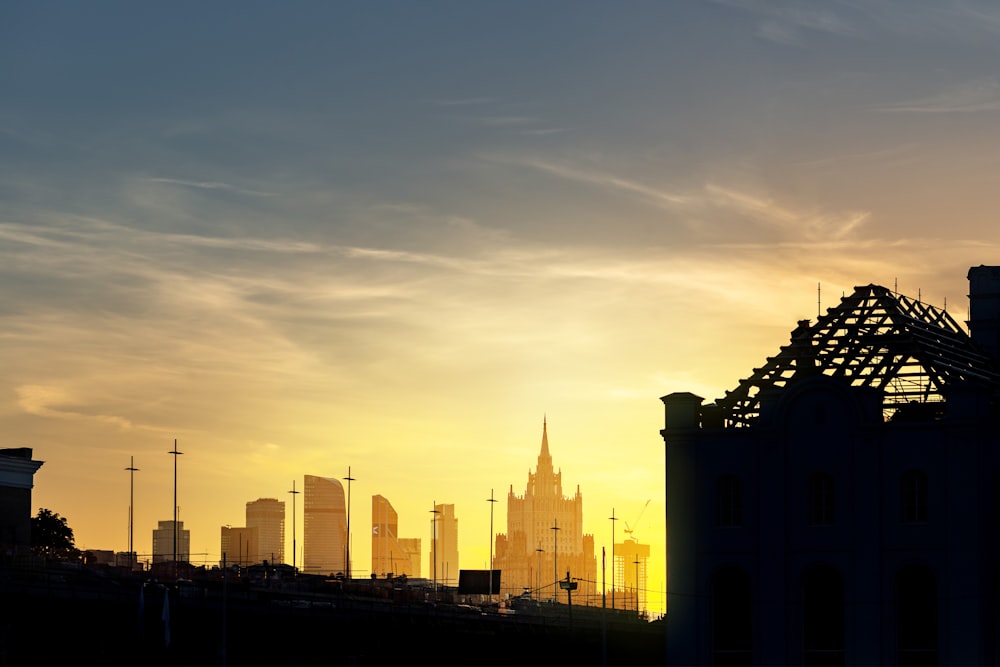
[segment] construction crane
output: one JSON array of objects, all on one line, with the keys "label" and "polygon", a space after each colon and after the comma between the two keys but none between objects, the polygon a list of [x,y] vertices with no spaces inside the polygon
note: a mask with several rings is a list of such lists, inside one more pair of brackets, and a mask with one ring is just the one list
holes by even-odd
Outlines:
[{"label": "construction crane", "polygon": [[[644,505],[637,518],[634,520],[633,525],[637,527],[639,521],[644,513],[650,502],[650,500],[647,500]],[[625,524],[625,532],[633,539],[635,539],[633,533],[635,528],[631,527],[626,519]]]}]

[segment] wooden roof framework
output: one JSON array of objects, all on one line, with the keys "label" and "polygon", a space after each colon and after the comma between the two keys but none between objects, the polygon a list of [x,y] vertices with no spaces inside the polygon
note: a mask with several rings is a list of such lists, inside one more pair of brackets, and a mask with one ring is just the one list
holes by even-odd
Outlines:
[{"label": "wooden roof framework", "polygon": [[852,386],[875,388],[883,393],[883,412],[888,420],[902,405],[944,403],[943,390],[954,382],[970,382],[995,389],[1000,388],[1000,377],[992,360],[977,347],[966,333],[947,312],[876,285],[858,287],[813,324],[804,319],[792,333],[791,343],[782,347],[780,351],[715,403],[723,409],[726,426],[749,426],[759,417],[761,392],[784,387],[792,379],[802,375],[819,373],[842,379]]}]

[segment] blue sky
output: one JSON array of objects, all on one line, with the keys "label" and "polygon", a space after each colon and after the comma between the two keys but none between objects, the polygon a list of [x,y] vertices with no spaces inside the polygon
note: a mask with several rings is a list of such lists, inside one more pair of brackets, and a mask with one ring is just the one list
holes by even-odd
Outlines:
[{"label": "blue sky", "polygon": [[36,478],[35,502],[68,516],[83,547],[125,548],[128,456],[142,469],[136,525],[140,552],[156,520],[170,517],[170,449],[176,436],[186,454],[180,501],[199,549],[217,558],[219,525],[240,523],[245,501],[284,494],[303,474],[342,476],[351,464],[361,496],[382,493],[396,506],[405,533],[426,537],[425,509],[433,500],[456,503],[464,567],[483,565],[489,490],[523,492],[547,413],[552,455],[570,487],[580,484],[597,544],[609,543],[611,507],[626,516],[652,498],[640,537],[662,548],[662,410],[657,397],[676,390],[716,398],[783,344],[796,321],[827,307],[856,284],[881,283],[965,317],[968,266],[997,263],[1000,8],[987,2],[432,2],[8,3],[0,6],[0,249],[0,417],[7,446],[28,445],[47,462]]}]

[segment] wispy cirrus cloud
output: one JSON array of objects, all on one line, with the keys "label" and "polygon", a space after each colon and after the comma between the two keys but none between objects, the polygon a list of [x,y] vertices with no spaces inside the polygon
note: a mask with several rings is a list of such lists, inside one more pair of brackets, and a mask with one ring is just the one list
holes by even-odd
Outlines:
[{"label": "wispy cirrus cloud", "polygon": [[217,190],[258,197],[269,197],[276,196],[276,193],[247,189],[226,183],[213,181],[196,181],[181,179],[158,177],[145,179],[148,182],[166,184],[198,189],[211,190]]},{"label": "wispy cirrus cloud", "polygon": [[990,112],[1000,110],[1000,84],[994,79],[964,82],[947,88],[939,93],[921,98],[876,107],[875,111],[895,113],[936,114]]}]

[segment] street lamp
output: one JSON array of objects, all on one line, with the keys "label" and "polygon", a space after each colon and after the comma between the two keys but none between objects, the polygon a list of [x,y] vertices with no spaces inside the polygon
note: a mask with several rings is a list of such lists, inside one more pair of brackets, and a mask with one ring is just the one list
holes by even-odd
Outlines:
[{"label": "street lamp", "polygon": [[128,542],[128,553],[129,573],[131,574],[134,568],[133,532],[134,524],[134,512],[133,508],[134,500],[134,473],[140,469],[134,467],[134,456],[130,456],[130,466],[124,470],[130,471],[130,498],[128,520],[129,537]]},{"label": "street lamp", "polygon": [[494,526],[493,522],[494,514],[494,507],[496,502],[498,502],[494,497],[494,491],[491,487],[491,497],[485,501],[490,503],[490,533],[489,537],[490,557],[490,569],[489,573],[490,591],[490,602],[492,603],[493,588],[492,587],[494,563],[493,562],[493,555],[494,539],[493,534]]},{"label": "street lamp", "polygon": [[345,554],[347,579],[351,580],[350,553],[350,518],[351,496],[351,482],[355,479],[351,475],[351,468],[349,465],[348,472],[348,476],[342,479],[348,482],[347,509],[347,541],[345,547]]},{"label": "street lamp", "polygon": [[[554,582],[559,581],[557,560],[558,558],[558,532],[560,529],[557,524],[557,519],[554,519],[554,525],[550,528],[553,530],[554,542],[553,559],[554,557]],[[553,596],[554,600],[558,602],[557,593],[558,589],[554,589]]]},{"label": "street lamp", "polygon": [[437,567],[436,548],[437,534],[436,527],[437,515],[441,512],[437,508],[436,501],[432,501],[432,510],[429,511],[432,513],[432,557],[433,589],[436,597],[437,587],[436,569]]},{"label": "street lamp", "polygon": [[538,554],[538,567],[536,571],[536,600],[540,600],[541,595],[540,588],[540,577],[542,562],[542,554],[544,551],[539,544],[538,548],[535,549]]},{"label": "street lamp", "polygon": [[615,516],[614,507],[610,519],[612,523],[612,608],[615,609],[615,575],[617,567],[615,557],[615,522],[619,519]]},{"label": "street lamp", "polygon": [[173,557],[175,580],[178,576],[178,562],[177,558],[178,538],[178,527],[177,523],[178,519],[177,492],[177,457],[184,453],[177,450],[177,440],[174,438],[174,446],[173,450],[169,452],[174,458],[173,498]]},{"label": "street lamp", "polygon": [[293,555],[293,574],[296,570],[297,565],[296,542],[296,497],[300,492],[295,489],[295,480],[293,480],[293,489],[287,492],[293,495],[292,501],[293,503]]}]

